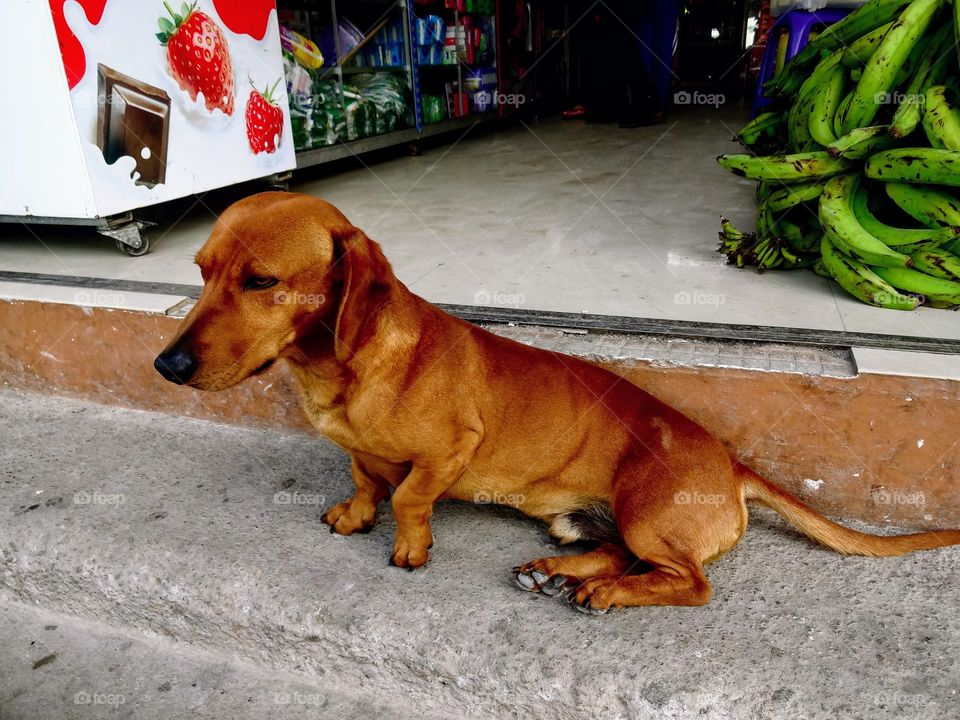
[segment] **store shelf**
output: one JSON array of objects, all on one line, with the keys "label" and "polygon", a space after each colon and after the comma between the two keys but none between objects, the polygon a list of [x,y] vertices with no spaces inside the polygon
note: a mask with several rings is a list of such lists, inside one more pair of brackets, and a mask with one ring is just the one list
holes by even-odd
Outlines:
[{"label": "store shelf", "polygon": [[[371,74],[383,72],[405,73],[409,72],[409,68],[405,66],[343,66],[341,69],[344,76],[363,74]],[[330,69],[335,71],[335,68]]]},{"label": "store shelf", "polygon": [[420,133],[413,127],[379,135],[296,152],[297,169],[313,166],[396,145],[415,142],[420,139],[468,128],[474,125],[491,121],[496,119],[496,113],[487,113],[479,115],[445,120],[440,122],[425,125]]},{"label": "store shelf", "polygon": [[[321,77],[330,80],[341,80],[349,85],[350,78],[362,74],[391,73],[408,77],[413,99],[414,126],[381,135],[350,141],[339,141],[332,145],[296,152],[297,169],[325,163],[392,146],[414,143],[423,138],[467,130],[475,125],[497,119],[499,113],[493,112],[460,118],[454,118],[423,125],[421,108],[422,96],[420,85],[421,79],[435,92],[439,83],[462,86],[462,63],[418,64],[411,38],[412,26],[416,13],[441,11],[452,14],[455,22],[460,15],[456,10],[438,5],[417,5],[398,3],[390,7],[399,9],[403,17],[404,65],[396,66],[332,66],[321,69]],[[327,0],[330,4],[329,21],[336,26],[337,19],[350,5],[343,0]],[[344,48],[340,48],[339,35],[335,35],[335,57],[343,57]],[[373,0],[372,4],[385,3],[389,0]],[[308,0],[319,6],[324,0]],[[379,30],[368,33],[368,38],[373,38]],[[369,15],[366,21],[373,21],[375,16]],[[380,20],[376,20],[373,27],[377,27]],[[290,0],[297,3],[305,0]]]},{"label": "store shelf", "polygon": [[420,136],[414,126],[392,132],[345,142],[340,142],[330,145],[296,152],[297,169],[324,163],[407,142],[415,142]]},{"label": "store shelf", "polygon": [[492,115],[488,117],[484,116],[469,116],[461,118],[448,119],[440,122],[435,123],[425,124],[422,131],[421,136],[426,137],[466,128],[478,123],[488,120],[495,119]]}]

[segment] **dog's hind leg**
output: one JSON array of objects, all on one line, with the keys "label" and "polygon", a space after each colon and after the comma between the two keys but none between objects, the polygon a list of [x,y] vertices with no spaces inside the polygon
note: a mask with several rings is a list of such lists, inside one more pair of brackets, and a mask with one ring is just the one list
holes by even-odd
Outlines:
[{"label": "dog's hind leg", "polygon": [[354,454],[351,464],[352,477],[355,485],[356,491],[353,497],[332,507],[325,512],[321,519],[331,527],[331,531],[343,535],[350,535],[357,532],[368,532],[375,523],[378,504],[389,495],[389,485],[387,481],[372,472]]},{"label": "dog's hind leg", "polygon": [[613,509],[618,529],[628,550],[648,567],[646,572],[613,573],[584,580],[568,598],[579,610],[600,614],[611,607],[659,605],[698,606],[709,602],[713,590],[703,571],[704,564],[720,556],[735,546],[746,528],[747,512],[742,488],[734,476],[732,464],[724,449],[707,436],[693,435],[683,453],[672,457],[670,465],[659,461],[656,457],[640,453],[622,465],[615,481]]},{"label": "dog's hind leg", "polygon": [[654,566],[651,571],[640,574],[614,574],[587,579],[571,593],[569,600],[579,610],[593,614],[603,614],[611,607],[641,606],[650,605],[695,606],[707,604],[712,593],[710,584],[703,572],[701,565],[691,559],[684,560],[673,557],[664,557],[662,561],[654,555],[644,559],[644,563]]},{"label": "dog's hind leg", "polygon": [[606,543],[584,554],[540,558],[513,569],[516,583],[521,589],[555,596],[565,587],[575,587],[590,578],[597,576],[619,575],[629,572],[639,562],[625,546],[615,543]]}]

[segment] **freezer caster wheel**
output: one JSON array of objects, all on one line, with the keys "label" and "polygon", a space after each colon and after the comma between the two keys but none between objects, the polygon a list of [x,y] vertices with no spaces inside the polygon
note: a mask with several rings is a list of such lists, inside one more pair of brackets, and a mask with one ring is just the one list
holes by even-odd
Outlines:
[{"label": "freezer caster wheel", "polygon": [[287,171],[282,173],[275,173],[267,178],[268,185],[272,190],[279,191],[289,192],[290,187],[289,187],[292,176],[292,171]]},{"label": "freezer caster wheel", "polygon": [[150,250],[150,242],[148,237],[144,234],[140,232],[140,247],[135,247],[125,242],[118,239],[114,241],[118,249],[132,257],[138,257],[147,254]]},{"label": "freezer caster wheel", "polygon": [[148,238],[143,232],[144,227],[153,223],[136,220],[98,229],[99,233],[113,239],[118,249],[130,256],[137,257],[144,255],[150,250],[150,243]]}]

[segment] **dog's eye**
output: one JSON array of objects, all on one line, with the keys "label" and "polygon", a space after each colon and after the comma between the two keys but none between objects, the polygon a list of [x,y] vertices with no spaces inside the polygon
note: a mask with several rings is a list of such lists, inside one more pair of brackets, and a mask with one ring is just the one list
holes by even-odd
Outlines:
[{"label": "dog's eye", "polygon": [[243,288],[246,290],[257,290],[270,288],[278,283],[278,278],[259,276],[254,275],[247,278],[243,283]]}]

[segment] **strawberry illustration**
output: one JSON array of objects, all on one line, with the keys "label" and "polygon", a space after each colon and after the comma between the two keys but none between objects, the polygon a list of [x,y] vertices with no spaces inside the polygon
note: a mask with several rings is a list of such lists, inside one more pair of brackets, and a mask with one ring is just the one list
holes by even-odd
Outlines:
[{"label": "strawberry illustration", "polygon": [[179,14],[173,11],[168,2],[163,3],[171,19],[160,17],[158,23],[160,30],[157,36],[161,43],[166,46],[169,71],[181,90],[188,93],[193,102],[199,93],[203,94],[206,109],[211,112],[217,107],[228,115],[232,115],[234,108],[234,83],[233,68],[226,40],[219,26],[206,14],[196,10],[196,2],[190,5],[182,3]]},{"label": "strawberry illustration", "polygon": [[256,154],[263,152],[272,153],[277,149],[283,128],[283,110],[275,104],[272,95],[280,81],[279,78],[274,86],[261,92],[254,87],[249,96],[246,106],[245,117],[248,140],[252,151]]}]

